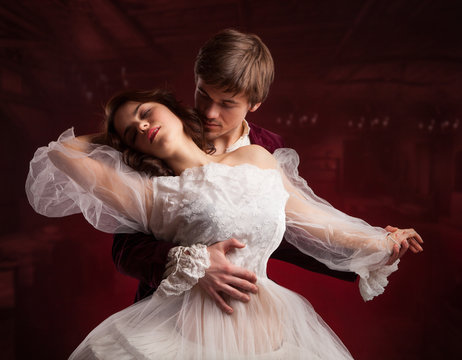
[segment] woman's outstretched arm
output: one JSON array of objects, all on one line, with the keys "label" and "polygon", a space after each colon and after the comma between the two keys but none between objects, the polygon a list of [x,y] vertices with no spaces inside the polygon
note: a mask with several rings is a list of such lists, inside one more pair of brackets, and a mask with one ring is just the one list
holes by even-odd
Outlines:
[{"label": "woman's outstretched arm", "polygon": [[412,229],[403,230],[390,227],[386,229],[372,226],[360,219],[352,217],[334,208],[328,203],[315,195],[304,179],[299,176],[297,169],[299,159],[295,151],[288,149],[282,149],[275,152],[284,187],[289,195],[286,205],[286,240],[303,252],[314,257],[331,268],[336,270],[356,272],[361,278],[359,287],[363,296],[367,301],[382,292],[387,282],[387,276],[397,268],[396,258],[405,253],[401,250],[410,244],[410,250],[416,253],[422,251],[422,238]]},{"label": "woman's outstretched arm", "polygon": [[415,253],[419,252],[423,250],[420,244],[424,242],[414,229],[400,229],[391,227],[390,231],[377,227],[373,227],[361,220],[347,215],[335,209],[321,199],[317,198],[314,194],[307,195],[295,187],[283,173],[283,181],[289,196],[286,207],[286,213],[289,226],[297,226],[305,230],[315,238],[329,246],[345,248],[354,251],[370,252],[371,253],[384,251],[390,255],[395,254],[392,259],[396,260],[395,256],[397,252],[402,246],[409,246],[411,250]]},{"label": "woman's outstretched arm", "polygon": [[72,130],[67,130],[56,142],[52,142],[46,147],[39,148],[32,159],[26,185],[26,191],[30,202],[36,211],[44,215],[53,217],[66,215],[81,212],[90,223],[98,229],[107,232],[133,232],[138,231],[149,233],[148,222],[152,207],[152,182],[148,177],[133,170],[122,162],[120,153],[112,148],[88,143],[84,138],[75,138]]}]

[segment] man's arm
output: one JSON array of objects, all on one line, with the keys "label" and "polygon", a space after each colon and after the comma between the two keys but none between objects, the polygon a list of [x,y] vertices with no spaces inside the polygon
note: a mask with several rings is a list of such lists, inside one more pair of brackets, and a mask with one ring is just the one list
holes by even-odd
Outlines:
[{"label": "man's arm", "polygon": [[350,282],[354,282],[357,278],[357,274],[352,272],[347,272],[335,270],[330,269],[325,265],[312,257],[305,254],[301,252],[294,246],[289,243],[283,239],[280,245],[271,256],[271,258],[279,260],[293,264],[310,271],[322,274],[333,277]]},{"label": "man's arm", "polygon": [[[140,300],[149,295],[158,287],[165,273],[168,253],[174,246],[172,243],[156,240],[152,235],[138,234],[115,234],[113,243],[112,254],[114,263],[118,271],[139,280],[140,284],[136,300]],[[226,253],[233,248],[241,248],[245,246],[233,238],[207,247],[210,257],[210,267],[206,270],[205,275],[199,280],[199,284],[215,301],[222,310],[231,314],[233,310],[223,299],[221,294],[226,294],[233,298],[246,302],[250,299],[246,292],[256,292],[256,275],[252,272],[234,265],[227,260]]]},{"label": "man's arm", "polygon": [[235,265],[228,261],[225,254],[232,249],[239,249],[246,246],[233,238],[224,241],[215,243],[207,248],[210,256],[210,267],[205,271],[205,275],[199,280],[198,284],[215,302],[224,312],[230,314],[234,311],[226,302],[223,297],[224,294],[243,302],[248,302],[250,299],[248,292],[255,293],[259,290],[255,284],[257,279],[256,275],[251,271]]},{"label": "man's arm", "polygon": [[112,250],[112,255],[114,263],[118,271],[124,274],[137,279],[143,283],[150,286],[153,289],[157,288],[162,280],[169,250],[175,245],[173,243],[157,240],[151,235],[140,233],[134,234],[115,234]]}]

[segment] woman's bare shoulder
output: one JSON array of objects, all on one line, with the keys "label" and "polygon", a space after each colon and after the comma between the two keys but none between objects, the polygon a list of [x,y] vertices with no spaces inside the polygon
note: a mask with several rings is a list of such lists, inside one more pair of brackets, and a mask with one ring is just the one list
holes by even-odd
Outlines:
[{"label": "woman's bare shoulder", "polygon": [[227,157],[224,159],[226,163],[233,166],[247,163],[254,165],[263,169],[275,169],[277,166],[277,162],[273,155],[264,148],[258,145],[252,145],[244,146],[239,148],[234,151],[229,153]]}]

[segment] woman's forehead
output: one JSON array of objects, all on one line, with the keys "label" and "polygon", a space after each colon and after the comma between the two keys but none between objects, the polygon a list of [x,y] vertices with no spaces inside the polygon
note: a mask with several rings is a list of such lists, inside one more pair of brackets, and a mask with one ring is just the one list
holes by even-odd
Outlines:
[{"label": "woman's forehead", "polygon": [[129,101],[120,106],[120,108],[114,113],[114,126],[119,133],[130,121],[135,120],[136,112],[141,104],[140,102]]}]

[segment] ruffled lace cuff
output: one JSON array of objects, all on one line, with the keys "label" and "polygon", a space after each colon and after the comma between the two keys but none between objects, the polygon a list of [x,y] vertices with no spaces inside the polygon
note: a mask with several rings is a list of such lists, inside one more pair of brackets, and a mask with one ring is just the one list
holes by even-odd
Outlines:
[{"label": "ruffled lace cuff", "polygon": [[355,272],[360,276],[359,287],[360,293],[364,301],[368,301],[379,295],[383,293],[388,283],[387,277],[392,273],[398,269],[399,259],[391,265],[385,266],[375,270],[370,271],[366,269],[361,269]]},{"label": "ruffled lace cuff", "polygon": [[197,283],[199,279],[205,275],[205,271],[210,265],[210,260],[206,245],[200,244],[195,244],[189,247],[178,246],[171,249],[168,254],[168,258],[166,276],[157,289],[156,294],[160,296],[167,296],[178,295],[190,289]]}]

